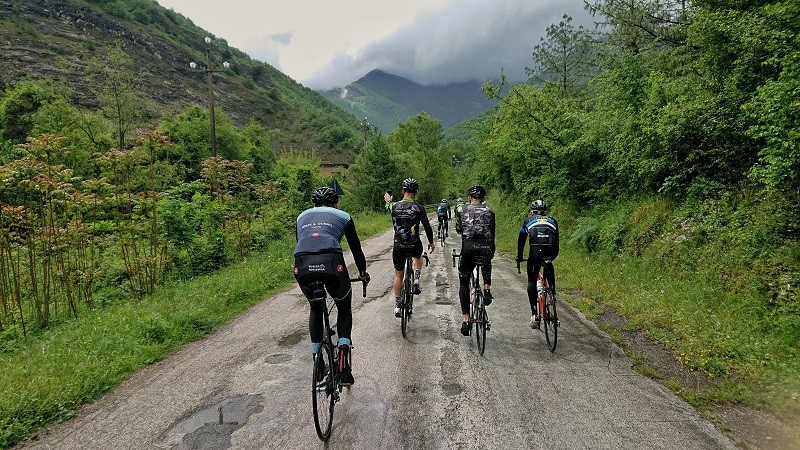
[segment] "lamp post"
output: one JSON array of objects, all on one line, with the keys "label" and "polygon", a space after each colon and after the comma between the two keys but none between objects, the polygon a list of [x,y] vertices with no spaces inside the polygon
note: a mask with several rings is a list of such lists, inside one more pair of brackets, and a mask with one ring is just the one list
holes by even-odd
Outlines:
[{"label": "lamp post", "polygon": [[363,121],[362,124],[362,128],[364,132],[364,150],[366,153],[367,149],[367,138],[368,134],[369,124],[367,121],[367,117],[365,116]]},{"label": "lamp post", "polygon": [[[198,65],[193,61],[189,64],[192,69],[205,72],[206,74],[208,88],[209,106],[210,120],[211,142],[211,147],[212,157],[217,157],[216,144],[215,115],[214,108],[213,79],[213,73],[222,71],[212,69],[211,62],[211,37],[205,37],[206,49],[206,68],[197,69]],[[226,60],[223,64],[224,69],[228,69],[231,65]]]}]

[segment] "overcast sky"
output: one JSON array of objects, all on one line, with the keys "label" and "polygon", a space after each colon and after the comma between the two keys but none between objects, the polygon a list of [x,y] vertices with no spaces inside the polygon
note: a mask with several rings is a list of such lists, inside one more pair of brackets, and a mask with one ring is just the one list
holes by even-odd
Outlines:
[{"label": "overcast sky", "polygon": [[573,24],[592,28],[592,19],[583,8],[583,0],[253,0],[156,0],[162,5],[186,16],[199,26],[258,60],[269,63],[304,85],[317,90],[344,86],[358,79],[373,69],[380,69],[426,85],[475,80],[480,81],[497,80],[501,67],[511,81],[525,80],[524,66],[531,66],[531,53],[549,25],[558,22],[565,12],[574,18]]}]

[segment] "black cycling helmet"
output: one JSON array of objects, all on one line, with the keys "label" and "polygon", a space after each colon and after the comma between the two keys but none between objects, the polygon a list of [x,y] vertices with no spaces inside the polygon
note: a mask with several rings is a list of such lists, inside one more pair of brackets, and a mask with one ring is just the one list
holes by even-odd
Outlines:
[{"label": "black cycling helmet", "polygon": [[419,184],[416,179],[412,178],[406,178],[402,183],[403,190],[410,193],[414,193],[418,192]]},{"label": "black cycling helmet", "polygon": [[482,199],[486,196],[486,192],[485,188],[479,185],[475,185],[468,189],[468,195],[474,198]]},{"label": "black cycling helmet", "polygon": [[534,200],[530,205],[530,207],[531,211],[539,213],[544,213],[547,209],[547,205],[545,201],[541,200]]},{"label": "black cycling helmet", "polygon": [[332,206],[338,203],[339,197],[335,190],[330,187],[325,186],[319,188],[312,193],[312,202],[316,207],[323,206]]}]

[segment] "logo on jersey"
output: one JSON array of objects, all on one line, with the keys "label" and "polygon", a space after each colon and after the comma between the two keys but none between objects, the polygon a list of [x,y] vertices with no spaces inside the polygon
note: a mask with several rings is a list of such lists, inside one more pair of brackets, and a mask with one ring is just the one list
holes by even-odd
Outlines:
[{"label": "logo on jersey", "polygon": [[342,272],[344,268],[342,264],[338,265],[336,269],[338,273],[339,272]]},{"label": "logo on jersey", "polygon": [[310,265],[307,267],[308,271],[313,272],[324,272],[325,270],[325,265],[323,264],[312,264],[314,265]]}]

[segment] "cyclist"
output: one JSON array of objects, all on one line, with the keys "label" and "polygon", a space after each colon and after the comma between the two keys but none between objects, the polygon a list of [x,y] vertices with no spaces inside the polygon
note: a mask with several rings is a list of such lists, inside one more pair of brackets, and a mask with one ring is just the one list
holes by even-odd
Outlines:
[{"label": "cyclist", "polygon": [[463,199],[464,198],[459,197],[456,201],[455,213],[457,217],[460,213],[462,208],[465,203]]},{"label": "cyclist", "polygon": [[491,304],[493,298],[490,290],[491,284],[491,260],[495,251],[495,213],[484,203],[486,191],[481,185],[475,185],[469,189],[467,199],[468,203],[462,206],[460,211],[456,218],[455,231],[462,235],[462,247],[458,270],[459,274],[459,296],[463,318],[461,333],[466,336],[470,336],[471,326],[469,319],[470,302],[469,293],[469,283],[470,275],[476,264],[475,260],[477,256],[483,257],[485,262],[482,267],[484,286],[484,302],[487,306]]},{"label": "cyclist", "polygon": [[435,248],[433,241],[433,233],[424,206],[416,203],[415,199],[419,186],[417,180],[407,177],[402,183],[403,199],[397,202],[392,202],[393,198],[389,192],[385,194],[386,207],[391,213],[394,230],[394,242],[392,255],[395,272],[393,291],[395,298],[395,317],[401,317],[400,309],[401,299],[400,295],[404,269],[407,256],[412,255],[414,271],[413,278],[413,291],[415,295],[421,292],[419,285],[422,263],[422,257],[423,249],[419,231],[420,222],[423,226],[428,242],[428,251],[433,252]]},{"label": "cyclist", "polygon": [[[369,282],[370,277],[366,270],[366,261],[354,223],[350,215],[338,208],[338,195],[331,187],[321,187],[312,193],[313,207],[302,212],[297,218],[294,274],[305,297],[310,300],[313,298],[313,289],[309,286],[313,282],[322,281],[327,291],[335,301],[338,307],[337,328],[339,334],[338,345],[340,353],[340,364],[341,384],[346,386],[354,383],[348,356],[351,344],[352,313],[351,304],[352,293],[351,285],[340,242],[342,237],[346,238],[362,280]],[[311,338],[311,347],[312,355],[316,353],[320,346],[323,338],[323,308],[327,307],[326,302],[310,301],[309,329]],[[324,361],[320,358],[317,362],[324,365]]]},{"label": "cyclist", "polygon": [[[547,258],[554,260],[559,252],[559,234],[557,221],[546,214],[547,206],[543,200],[534,200],[530,206],[529,216],[524,220],[520,229],[518,240],[517,262],[522,261],[525,242],[530,238],[529,255],[526,271],[528,280],[527,292],[532,314],[529,326],[539,330],[540,318],[537,308],[537,301],[538,295],[536,283],[543,259]],[[544,271],[544,275],[555,296],[555,277],[552,265],[547,265]]]},{"label": "cyclist", "polygon": [[437,214],[439,231],[440,230],[444,229],[445,237],[449,237],[449,226],[448,228],[449,221],[452,217],[452,212],[448,200],[444,197],[439,204],[437,208]]}]

